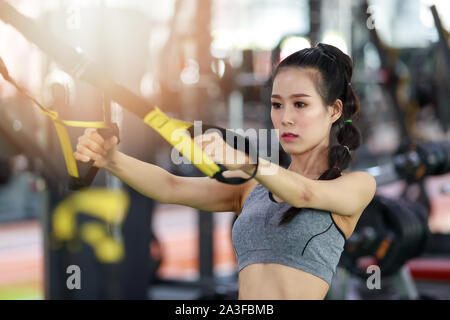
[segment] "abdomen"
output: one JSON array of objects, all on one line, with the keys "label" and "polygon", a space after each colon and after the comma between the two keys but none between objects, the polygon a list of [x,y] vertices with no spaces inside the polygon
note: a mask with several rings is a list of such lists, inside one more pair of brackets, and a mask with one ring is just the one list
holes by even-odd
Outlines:
[{"label": "abdomen", "polygon": [[322,279],[302,270],[287,266],[273,263],[257,263],[248,265],[239,272],[239,299],[242,300],[303,300],[320,300],[324,299],[329,289],[328,283]]}]

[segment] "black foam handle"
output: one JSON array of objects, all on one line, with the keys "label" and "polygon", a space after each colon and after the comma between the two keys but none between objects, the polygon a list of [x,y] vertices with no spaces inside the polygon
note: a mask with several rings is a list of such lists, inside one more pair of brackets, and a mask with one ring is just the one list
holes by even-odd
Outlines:
[{"label": "black foam handle", "polygon": [[[86,187],[90,186],[96,175],[99,169],[99,168],[93,165],[95,161],[92,160],[88,162],[84,162],[76,161],[80,177],[78,178],[71,176],[69,182],[69,190],[79,190]],[[119,136],[119,129],[116,123],[112,123],[111,128],[101,128],[96,130],[105,140],[110,138],[115,135],[120,141]]]},{"label": "black foam handle", "polygon": [[[201,134],[203,134],[210,129],[214,129],[220,131],[225,142],[229,145],[236,150],[242,151],[246,153],[250,158],[254,155],[256,155],[256,165],[255,169],[253,173],[249,178],[229,177],[224,177],[223,172],[229,170],[221,164],[217,164],[221,171],[216,172],[212,178],[224,183],[231,184],[235,185],[244,183],[254,177],[258,169],[259,161],[259,155],[258,140],[257,142],[256,151],[247,137],[236,133],[233,131],[216,126],[202,124],[201,130],[202,130]],[[187,129],[193,139],[194,136],[194,126],[192,126]]]}]

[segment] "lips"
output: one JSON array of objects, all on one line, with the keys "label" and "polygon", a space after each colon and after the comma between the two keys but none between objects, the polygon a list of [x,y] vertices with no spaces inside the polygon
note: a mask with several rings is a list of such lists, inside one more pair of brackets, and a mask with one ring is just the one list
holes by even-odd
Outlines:
[{"label": "lips", "polygon": [[299,136],[293,133],[287,132],[288,133],[284,133],[283,132],[282,137],[297,137]]},{"label": "lips", "polygon": [[290,132],[286,132],[281,135],[283,136],[281,136],[284,141],[288,142],[296,140],[296,138],[299,136],[295,134]]}]

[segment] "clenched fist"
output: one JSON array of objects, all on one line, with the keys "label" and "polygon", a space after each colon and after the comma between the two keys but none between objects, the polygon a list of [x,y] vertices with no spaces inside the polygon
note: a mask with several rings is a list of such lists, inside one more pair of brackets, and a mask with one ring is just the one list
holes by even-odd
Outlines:
[{"label": "clenched fist", "polygon": [[76,152],[73,153],[75,159],[84,162],[94,161],[93,165],[97,167],[102,168],[106,167],[109,163],[115,151],[118,141],[118,137],[114,136],[106,140],[98,133],[96,129],[90,128],[85,130],[83,135],[78,138],[78,142],[76,148]]},{"label": "clenched fist", "polygon": [[216,132],[212,133],[204,134],[197,136],[193,139],[195,144],[199,145],[206,154],[215,162],[221,164],[229,170],[239,170],[243,171],[247,170],[251,170],[256,166],[250,162],[250,158],[245,152],[237,150],[228,145],[221,135]]}]

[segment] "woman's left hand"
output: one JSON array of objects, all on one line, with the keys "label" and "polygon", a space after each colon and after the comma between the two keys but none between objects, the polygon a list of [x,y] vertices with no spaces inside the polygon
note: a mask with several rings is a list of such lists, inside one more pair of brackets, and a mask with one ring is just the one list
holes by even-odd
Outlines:
[{"label": "woman's left hand", "polygon": [[249,170],[251,171],[255,166],[255,162],[250,162],[250,158],[245,152],[237,150],[233,148],[224,141],[222,136],[216,132],[205,134],[194,137],[194,141],[197,145],[201,146],[203,151],[215,162],[221,164],[229,170],[240,170],[244,171]]}]

